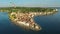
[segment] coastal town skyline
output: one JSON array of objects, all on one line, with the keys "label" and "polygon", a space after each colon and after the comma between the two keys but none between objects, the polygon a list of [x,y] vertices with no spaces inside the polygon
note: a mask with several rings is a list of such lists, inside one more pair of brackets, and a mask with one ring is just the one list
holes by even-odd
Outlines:
[{"label": "coastal town skyline", "polygon": [[60,0],[0,0],[0,7],[9,7],[13,6],[14,3],[16,7],[17,6],[22,7],[20,6],[25,7],[60,7],[60,3],[59,5],[60,1]]}]

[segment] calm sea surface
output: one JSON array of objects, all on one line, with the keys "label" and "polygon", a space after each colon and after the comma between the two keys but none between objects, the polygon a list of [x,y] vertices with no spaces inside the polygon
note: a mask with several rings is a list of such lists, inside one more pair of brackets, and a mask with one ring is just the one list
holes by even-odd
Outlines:
[{"label": "calm sea surface", "polygon": [[42,30],[37,32],[31,31],[27,31],[26,29],[26,31],[19,27],[15,25],[9,20],[8,13],[4,12],[5,13],[1,12],[0,13],[0,34],[60,34],[60,8],[58,8],[58,12],[55,14],[47,16],[38,16],[34,17],[35,22],[39,24],[42,28]]}]

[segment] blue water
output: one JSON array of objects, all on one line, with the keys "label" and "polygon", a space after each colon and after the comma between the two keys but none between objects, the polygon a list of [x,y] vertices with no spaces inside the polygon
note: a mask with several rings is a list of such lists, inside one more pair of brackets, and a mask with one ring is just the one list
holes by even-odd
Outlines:
[{"label": "blue water", "polygon": [[26,31],[12,23],[8,18],[9,18],[8,15],[8,13],[4,12],[3,14],[1,11],[0,16],[0,34],[60,34],[60,9],[57,10],[59,11],[55,14],[47,16],[38,16],[34,17],[35,22],[39,24],[42,28],[42,30],[37,32],[33,31],[27,31],[26,29]]}]

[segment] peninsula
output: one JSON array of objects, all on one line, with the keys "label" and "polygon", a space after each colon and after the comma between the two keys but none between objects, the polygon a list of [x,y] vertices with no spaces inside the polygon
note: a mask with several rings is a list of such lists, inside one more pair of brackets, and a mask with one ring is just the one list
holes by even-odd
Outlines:
[{"label": "peninsula", "polygon": [[42,29],[40,25],[34,22],[33,17],[39,15],[40,16],[44,15],[42,16],[46,15],[50,15],[53,14],[57,12],[57,9],[53,8],[45,8],[33,7],[6,7],[4,8],[0,8],[0,12],[8,12],[9,19],[15,24],[25,29],[36,31],[38,31]]}]

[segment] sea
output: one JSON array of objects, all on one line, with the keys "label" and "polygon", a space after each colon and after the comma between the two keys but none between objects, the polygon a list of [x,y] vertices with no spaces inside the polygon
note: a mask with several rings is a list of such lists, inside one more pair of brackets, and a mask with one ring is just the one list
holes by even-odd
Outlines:
[{"label": "sea", "polygon": [[34,17],[34,21],[41,26],[42,29],[39,31],[35,31],[25,30],[18,26],[14,24],[9,20],[8,13],[6,12],[0,12],[0,34],[60,34],[60,8],[56,8],[58,9],[58,12],[54,14],[45,16],[36,16]]}]

